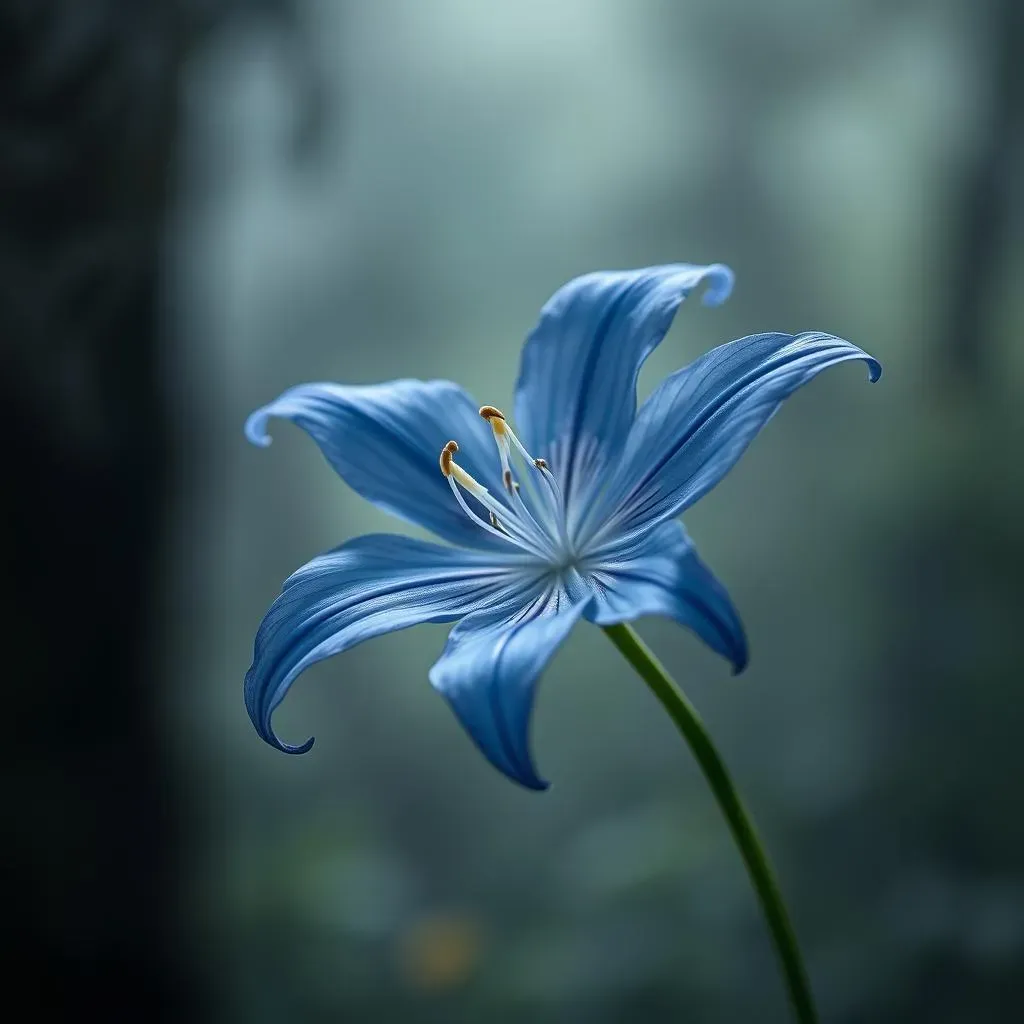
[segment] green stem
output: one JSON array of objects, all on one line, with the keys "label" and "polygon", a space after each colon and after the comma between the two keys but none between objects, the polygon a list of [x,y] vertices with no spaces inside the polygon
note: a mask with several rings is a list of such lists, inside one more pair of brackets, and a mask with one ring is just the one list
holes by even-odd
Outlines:
[{"label": "green stem", "polygon": [[741,801],[734,784],[697,711],[650,650],[628,624],[603,627],[610,639],[655,694],[689,744],[718,802],[740,851],[765,915],[782,968],[788,992],[800,1024],[816,1024],[817,1018],[806,970],[804,966],[793,927],[767,855],[757,835],[752,819]]}]

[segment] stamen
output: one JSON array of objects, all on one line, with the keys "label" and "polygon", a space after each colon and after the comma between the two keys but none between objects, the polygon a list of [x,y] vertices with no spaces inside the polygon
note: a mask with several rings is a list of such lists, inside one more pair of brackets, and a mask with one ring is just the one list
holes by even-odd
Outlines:
[{"label": "stamen", "polygon": [[452,476],[452,464],[453,455],[458,452],[459,447],[456,441],[450,440],[444,447],[440,455],[439,462],[442,474],[446,477]]},{"label": "stamen", "polygon": [[511,495],[518,486],[514,483],[509,460],[510,447],[508,437],[511,431],[507,424],[503,413],[496,407],[489,405],[485,405],[479,408],[479,415],[487,421],[492,429],[501,462],[503,483],[506,489]]},{"label": "stamen", "polygon": [[453,475],[458,484],[477,498],[481,498],[489,493],[485,487],[477,481],[471,475],[456,464],[453,463]]},{"label": "stamen", "polygon": [[446,478],[454,477],[455,481],[474,496],[479,498],[483,494],[488,494],[487,489],[454,461],[453,456],[460,450],[456,441],[452,440],[443,447],[439,460],[441,471]]},{"label": "stamen", "polygon": [[508,457],[511,445],[514,445],[525,461],[540,470],[556,505],[556,521],[559,520],[564,504],[560,490],[547,462],[544,458],[532,456],[508,424],[500,410],[493,406],[484,405],[479,411],[481,416],[488,420],[494,432],[502,459],[503,471],[508,472]]},{"label": "stamen", "polygon": [[487,489],[454,461],[453,456],[460,450],[456,441],[451,440],[443,447],[439,460],[441,471],[446,478],[452,479],[476,497],[480,498],[482,494],[488,494]]},{"label": "stamen", "polygon": [[[508,516],[509,510],[493,499],[488,490],[453,460],[453,456],[460,448],[454,440],[445,445],[439,458],[439,465],[463,511],[484,530],[529,552],[534,550],[528,534],[513,516]],[[462,494],[460,487],[472,495],[488,510],[490,522],[484,520],[471,508]],[[497,519],[499,514],[508,522]]]},{"label": "stamen", "polygon": [[516,434],[506,424],[506,433],[509,441],[515,446],[519,453],[526,462],[543,471],[549,469],[546,459],[533,457],[526,449]]},{"label": "stamen", "polygon": [[505,436],[511,432],[503,413],[494,406],[484,405],[479,410],[480,416],[487,420],[493,431],[500,452],[503,446],[507,449],[508,443]]},{"label": "stamen", "polygon": [[479,410],[479,415],[486,420],[491,421],[495,419],[505,422],[505,416],[498,408],[490,405],[482,405]]},{"label": "stamen", "polygon": [[568,535],[565,520],[565,514],[566,504],[560,488],[546,461],[542,459],[535,459],[534,464],[540,471],[543,479],[548,487],[555,509],[555,519],[558,526],[559,538],[563,543],[568,544]]},{"label": "stamen", "polygon": [[[565,509],[562,494],[546,460],[530,454],[511,428],[501,410],[494,406],[484,405],[479,408],[479,414],[491,427],[500,459],[502,484],[510,499],[508,505],[498,499],[453,460],[460,447],[453,439],[445,445],[439,457],[439,465],[463,511],[484,530],[530,552],[536,552],[540,548],[547,557],[558,557],[570,548],[564,517]],[[520,483],[515,479],[510,462],[513,446],[527,466],[538,470],[545,484],[538,489],[527,487],[528,503],[520,491]],[[487,512],[487,520],[472,509],[463,495],[463,491],[473,496]],[[523,482],[530,484],[529,473]]]},{"label": "stamen", "polygon": [[508,537],[508,531],[503,526],[493,511],[488,510],[489,521],[494,528],[500,531]]},{"label": "stamen", "polygon": [[[569,544],[563,520],[564,504],[560,490],[545,459],[533,458],[511,428],[501,410],[494,406],[484,404],[478,412],[491,426],[501,461],[505,488],[514,497],[516,506],[522,516],[529,519],[541,532],[551,536],[557,535],[559,541],[563,546]],[[541,513],[547,524],[542,528],[519,492],[519,484],[513,480],[510,464],[511,451],[513,444],[527,464],[539,470],[545,481],[551,516]]]}]

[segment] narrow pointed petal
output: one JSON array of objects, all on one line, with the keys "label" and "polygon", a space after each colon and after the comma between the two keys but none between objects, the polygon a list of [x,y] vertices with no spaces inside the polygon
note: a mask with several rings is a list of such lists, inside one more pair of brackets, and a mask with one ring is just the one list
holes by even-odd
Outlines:
[{"label": "narrow pointed petal", "polygon": [[543,790],[549,785],[537,773],[529,747],[529,726],[538,676],[586,608],[586,601],[573,603],[564,592],[544,592],[520,602],[513,612],[509,605],[476,613],[461,621],[453,630],[443,654],[430,671],[430,682],[443,694],[479,749],[498,770],[528,789]]},{"label": "narrow pointed petal", "polygon": [[485,486],[496,491],[501,485],[491,432],[478,413],[478,405],[459,385],[446,381],[398,380],[378,385],[350,386],[326,383],[303,384],[289,390],[250,416],[244,429],[250,441],[264,447],[272,441],[266,428],[270,417],[288,418],[311,436],[336,472],[358,493],[390,513],[457,544],[483,548],[505,547],[502,543],[477,526],[462,512],[439,468],[438,457],[443,446],[453,438],[460,443],[459,463]]},{"label": "narrow pointed petal", "polygon": [[603,589],[588,611],[587,618],[601,626],[630,622],[647,615],[666,616],[691,629],[712,649],[730,661],[736,674],[745,669],[748,658],[748,647],[742,622],[726,590],[699,557],[680,523],[667,522],[646,533],[631,546],[608,550],[594,557],[601,565],[593,574]]},{"label": "narrow pointed petal", "polygon": [[256,636],[253,662],[244,680],[245,706],[260,737],[285,752],[302,753],[312,745],[312,739],[296,747],[284,743],[275,735],[270,718],[299,674],[311,665],[373,637],[421,623],[452,621],[498,598],[520,575],[522,570],[497,563],[495,555],[444,547],[401,536],[384,534],[360,537],[312,560],[286,580],[282,590],[265,617]]},{"label": "narrow pointed petal", "polygon": [[622,272],[598,272],[574,279],[554,294],[541,311],[540,319],[524,346],[515,400],[515,420],[531,453],[548,460],[569,502],[585,500],[586,487],[622,448],[636,411],[636,384],[641,365],[667,333],[680,303],[696,288],[705,283],[704,304],[720,305],[732,290],[733,274],[724,264],[702,266],[675,264]]},{"label": "narrow pointed petal", "polygon": [[872,382],[881,376],[881,366],[874,358],[845,340],[823,333],[765,334],[751,336],[720,346],[666,379],[650,396],[638,413],[622,457],[620,472],[605,496],[605,508],[618,508],[600,532],[628,533],[678,515],[709,491],[733,466],[755,436],[792,393],[827,368],[849,360],[865,360]]}]

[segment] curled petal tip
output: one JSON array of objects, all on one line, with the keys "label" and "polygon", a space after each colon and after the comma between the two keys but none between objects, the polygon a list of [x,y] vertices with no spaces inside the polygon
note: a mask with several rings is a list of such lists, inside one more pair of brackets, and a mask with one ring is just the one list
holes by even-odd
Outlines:
[{"label": "curled petal tip", "polygon": [[271,719],[276,706],[275,704],[261,716],[250,707],[250,717],[256,727],[257,734],[268,744],[284,753],[297,755],[307,753],[314,746],[315,739],[312,735],[305,742],[298,744],[288,743],[280,739],[273,727]]},{"label": "curled petal tip", "polygon": [[873,383],[878,381],[882,375],[882,367],[879,361],[869,356],[866,360],[868,368],[869,377],[869,381]]},{"label": "curled petal tip", "polygon": [[749,653],[745,636],[742,631],[742,626],[737,623],[738,636],[733,636],[729,651],[722,651],[730,665],[732,676],[737,676],[743,673],[749,664]]},{"label": "curled petal tip", "polygon": [[269,415],[263,407],[252,413],[247,419],[244,428],[245,435],[250,442],[259,447],[268,447],[273,440],[267,431]]},{"label": "curled petal tip", "polygon": [[312,736],[303,743],[299,744],[290,744],[283,741],[271,729],[262,735],[262,738],[271,745],[285,753],[298,755],[308,752],[314,744],[315,740]]},{"label": "curled petal tip", "polygon": [[731,666],[733,676],[738,676],[746,669],[749,663],[749,649],[746,634],[741,620],[735,614],[732,626],[732,637],[731,650],[727,656]]},{"label": "curled petal tip", "polygon": [[703,305],[711,307],[723,304],[731,294],[734,285],[735,277],[734,272],[726,264],[713,264],[708,267],[704,276],[706,286],[701,300]]},{"label": "curled petal tip", "polygon": [[524,788],[534,792],[544,792],[550,788],[550,784],[547,780],[540,777],[536,772],[532,764],[528,765],[516,765],[517,769],[515,773],[508,776]]}]

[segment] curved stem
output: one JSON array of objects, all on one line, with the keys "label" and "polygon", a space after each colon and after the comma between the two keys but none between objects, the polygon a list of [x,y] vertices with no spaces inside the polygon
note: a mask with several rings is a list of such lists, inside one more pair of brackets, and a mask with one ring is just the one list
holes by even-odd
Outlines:
[{"label": "curved stem", "polygon": [[650,687],[687,741],[707,780],[724,815],[741,854],[766,918],[779,959],[791,1001],[799,1024],[816,1024],[817,1018],[809,983],[793,927],[772,868],[749,814],[743,804],[728,772],[695,708],[633,629],[627,623],[602,628],[626,659]]}]

